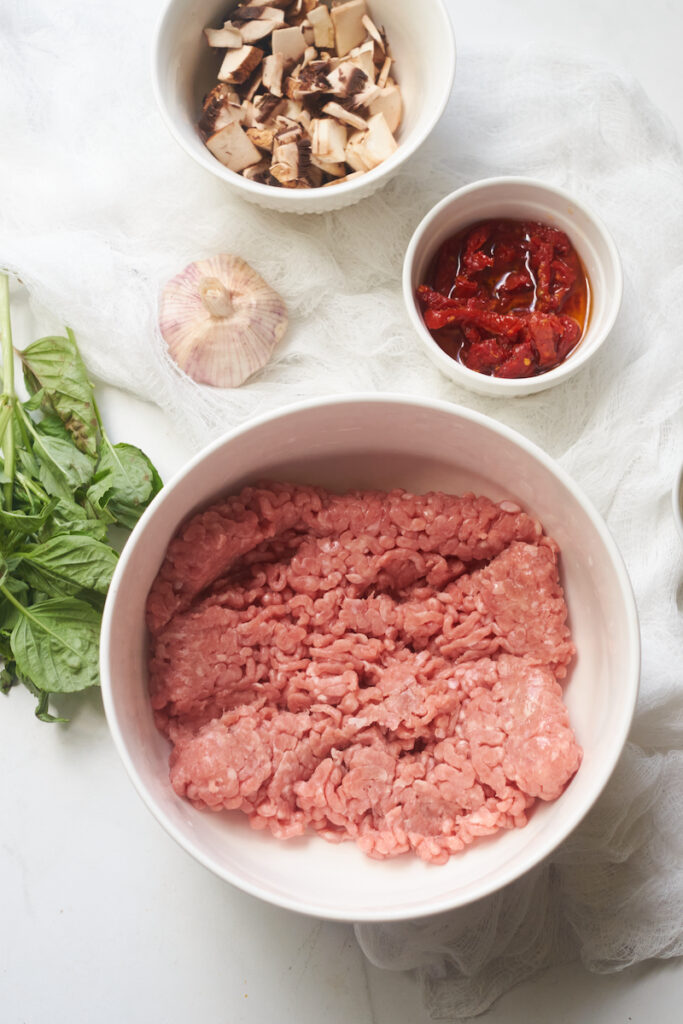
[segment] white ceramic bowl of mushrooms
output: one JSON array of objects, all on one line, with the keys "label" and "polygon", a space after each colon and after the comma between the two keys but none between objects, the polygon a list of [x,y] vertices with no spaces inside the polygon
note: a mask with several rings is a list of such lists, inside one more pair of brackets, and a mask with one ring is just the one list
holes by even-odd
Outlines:
[{"label": "white ceramic bowl of mushrooms", "polygon": [[249,0],[245,18],[245,4],[234,0],[169,0],[157,26],[153,60],[153,84],[161,114],[172,135],[190,156],[246,199],[281,212],[309,213],[333,210],[358,202],[383,186],[424,142],[443,113],[451,91],[455,70],[455,47],[450,21],[442,0],[331,0]]}]

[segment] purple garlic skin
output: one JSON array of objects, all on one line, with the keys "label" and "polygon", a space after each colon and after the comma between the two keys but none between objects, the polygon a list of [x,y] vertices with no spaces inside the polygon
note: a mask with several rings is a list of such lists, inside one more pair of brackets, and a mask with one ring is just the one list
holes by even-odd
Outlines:
[{"label": "purple garlic skin", "polygon": [[265,365],[287,329],[288,318],[284,301],[251,266],[239,257],[229,254],[221,254],[190,264],[166,284],[161,295],[159,327],[171,357],[186,374],[198,383],[220,388],[237,388]]}]

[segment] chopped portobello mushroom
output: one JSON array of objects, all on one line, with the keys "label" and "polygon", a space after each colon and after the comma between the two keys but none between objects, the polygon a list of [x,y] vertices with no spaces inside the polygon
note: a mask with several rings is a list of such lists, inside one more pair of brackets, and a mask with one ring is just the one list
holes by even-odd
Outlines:
[{"label": "chopped portobello mushroom", "polygon": [[366,13],[362,18],[362,24],[367,31],[374,45],[376,45],[382,55],[386,52],[386,46],[384,38],[370,17]]},{"label": "chopped portobello mushroom", "polygon": [[199,131],[204,140],[232,122],[240,122],[243,117],[243,112],[239,97],[226,83],[219,83],[211,91],[204,100],[202,115],[198,124]]},{"label": "chopped portobello mushroom", "polygon": [[369,107],[370,114],[374,115],[378,113],[383,113],[390,131],[395,134],[399,126],[402,115],[402,104],[400,92],[395,83],[392,82],[385,87],[379,90],[378,95],[370,102]]},{"label": "chopped portobello mushroom", "polygon": [[212,48],[241,48],[244,42],[241,32],[236,28],[231,26],[230,22],[226,22],[222,29],[205,28],[204,32],[208,42]]},{"label": "chopped portobello mushroom", "polygon": [[304,137],[304,131],[298,124],[296,129],[285,129],[276,135],[273,148],[273,160],[270,170],[271,175],[285,187],[296,187],[300,181],[305,180],[307,172],[310,166],[310,140]]},{"label": "chopped portobello mushroom", "polygon": [[246,7],[239,7],[232,13],[232,21],[239,30],[244,43],[255,43],[270,35],[274,30],[282,26],[285,20],[284,11],[271,6],[255,7],[250,5]]},{"label": "chopped portobello mushroom", "polygon": [[271,181],[270,170],[270,158],[261,160],[258,164],[253,164],[243,170],[242,176],[247,179],[262,184],[267,184]]},{"label": "chopped portobello mushroom", "polygon": [[326,49],[332,50],[335,46],[335,36],[333,23],[328,8],[323,4],[321,4],[309,12],[308,19],[313,29],[314,37],[314,44],[317,48],[325,50]]},{"label": "chopped portobello mushroom", "polygon": [[285,61],[282,53],[268,55],[263,62],[263,86],[273,95],[281,98],[283,94],[282,87],[282,81]]},{"label": "chopped portobello mushroom", "polygon": [[357,114],[347,110],[338,103],[334,102],[330,102],[323,108],[323,112],[340,122],[360,130],[365,130],[367,126],[366,120]]},{"label": "chopped portobello mushroom", "polygon": [[218,160],[230,169],[237,172],[243,171],[247,167],[260,161],[262,157],[260,152],[252,142],[238,123],[234,122],[224,127],[207,139],[206,145]]},{"label": "chopped portobello mushroom", "polygon": [[346,149],[346,162],[357,171],[368,171],[379,165],[396,151],[397,145],[382,113],[378,113],[368,120],[366,130],[356,132],[350,137]]},{"label": "chopped portobello mushroom", "polygon": [[331,92],[336,96],[343,99],[348,98],[364,91],[369,83],[368,75],[352,61],[348,60],[341,63],[329,73],[328,78]]},{"label": "chopped portobello mushroom", "polygon": [[319,161],[338,164],[344,164],[347,133],[345,126],[332,118],[314,119],[311,124],[312,143],[311,152]]},{"label": "chopped portobello mushroom", "polygon": [[243,84],[258,66],[265,53],[259,48],[249,45],[244,45],[238,50],[228,49],[217,76],[220,81],[236,84]]},{"label": "chopped portobello mushroom", "polygon": [[236,4],[222,28],[204,30],[209,45],[224,52],[217,83],[205,99],[197,128],[210,151],[227,167],[251,180],[274,187],[307,188],[349,181],[379,165],[398,148],[394,135],[402,119],[401,91],[391,76],[392,60],[385,34],[373,21],[364,0],[251,0]]},{"label": "chopped portobello mushroom", "polygon": [[374,44],[371,40],[359,47],[354,48],[349,55],[349,59],[367,75],[370,82],[374,84],[376,75],[376,69],[374,61]]},{"label": "chopped portobello mushroom", "polygon": [[347,0],[349,1],[332,8],[330,13],[334,28],[336,49],[337,55],[341,57],[346,55],[355,47],[361,44],[366,37],[367,31],[363,23],[363,18],[367,13],[365,0]]},{"label": "chopped portobello mushroom", "polygon": [[306,42],[301,28],[297,27],[289,27],[275,30],[272,35],[272,52],[281,54],[285,60],[297,61],[302,57],[306,49]]},{"label": "chopped portobello mushroom", "polygon": [[384,61],[383,65],[377,79],[376,84],[380,89],[385,87],[388,81],[391,67],[393,61],[391,57],[387,56]]}]

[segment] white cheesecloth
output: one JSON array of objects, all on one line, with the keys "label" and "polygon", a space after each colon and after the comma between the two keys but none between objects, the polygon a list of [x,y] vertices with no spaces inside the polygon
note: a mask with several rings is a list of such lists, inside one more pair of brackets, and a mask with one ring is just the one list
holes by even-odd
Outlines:
[{"label": "white cheesecloth", "polygon": [[[158,403],[197,447],[249,417],[305,397],[349,391],[390,391],[450,399],[493,416],[526,435],[558,460],[605,516],[628,565],[641,617],[643,648],[642,689],[629,745],[598,806],[548,861],[499,893],[459,911],[419,922],[357,926],[357,938],[370,960],[386,968],[419,970],[431,1015],[442,1020],[477,1015],[506,989],[545,966],[578,956],[591,971],[616,971],[643,959],[683,954],[683,681],[680,607],[683,603],[683,556],[670,511],[670,488],[683,451],[683,162],[672,131],[635,82],[602,68],[536,52],[473,52],[461,44],[456,84],[448,111],[423,149],[383,191],[355,207],[320,217],[276,214],[242,202],[180,150],[162,125],[151,95],[147,56],[157,4],[148,0],[94,3],[4,0],[0,12],[0,264],[16,270],[32,294],[34,312],[46,332],[72,325],[92,376]],[[417,222],[437,200],[463,183],[498,174],[525,174],[568,188],[601,214],[621,251],[625,275],[624,305],[611,338],[589,367],[558,388],[513,402],[479,398],[444,379],[423,354],[404,313],[399,282],[403,255]],[[167,358],[155,324],[159,286],[190,261],[222,250],[241,254],[285,297],[292,319],[288,335],[265,370],[238,391],[213,391],[184,378]]]}]

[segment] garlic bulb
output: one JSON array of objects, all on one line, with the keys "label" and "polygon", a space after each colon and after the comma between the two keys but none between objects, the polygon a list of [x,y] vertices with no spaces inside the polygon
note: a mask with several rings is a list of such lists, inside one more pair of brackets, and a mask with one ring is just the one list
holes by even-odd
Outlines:
[{"label": "garlic bulb", "polygon": [[161,297],[159,326],[172,359],[196,382],[224,388],[237,387],[265,365],[287,327],[287,313],[283,299],[241,258],[228,254],[220,254],[191,264],[166,284]]}]

